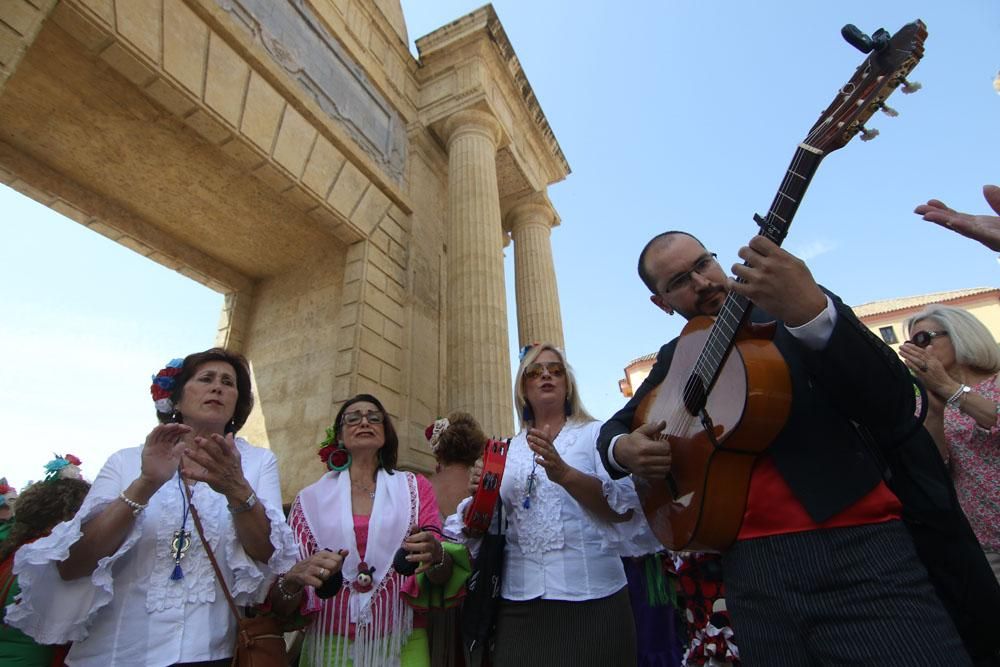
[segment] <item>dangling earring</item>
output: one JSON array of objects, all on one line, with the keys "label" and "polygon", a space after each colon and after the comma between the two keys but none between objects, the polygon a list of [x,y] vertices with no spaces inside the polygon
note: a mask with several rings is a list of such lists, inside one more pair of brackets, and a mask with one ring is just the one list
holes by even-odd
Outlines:
[{"label": "dangling earring", "polygon": [[235,419],[231,419],[227,424],[223,432],[227,434],[236,432]]},{"label": "dangling earring", "polygon": [[174,409],[170,417],[172,423],[182,423],[182,417],[180,412],[176,409]]},{"label": "dangling earring", "polygon": [[534,418],[533,410],[530,404],[525,403],[524,407],[522,411],[522,420],[525,422],[533,422]]}]

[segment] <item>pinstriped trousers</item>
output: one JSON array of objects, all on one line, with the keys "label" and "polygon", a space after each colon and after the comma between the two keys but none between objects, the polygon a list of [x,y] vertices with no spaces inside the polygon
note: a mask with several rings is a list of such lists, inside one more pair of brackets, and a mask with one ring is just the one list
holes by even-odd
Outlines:
[{"label": "pinstriped trousers", "polygon": [[866,665],[949,666],[972,665],[951,620],[938,599],[901,520],[884,523],[750,539],[737,542],[723,557],[727,602],[740,655],[746,666]]}]

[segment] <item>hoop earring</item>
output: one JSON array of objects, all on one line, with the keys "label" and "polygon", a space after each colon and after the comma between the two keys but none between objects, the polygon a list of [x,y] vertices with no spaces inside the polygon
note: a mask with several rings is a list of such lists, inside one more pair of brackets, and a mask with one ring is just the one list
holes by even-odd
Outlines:
[{"label": "hoop earring", "polygon": [[333,462],[333,455],[330,456],[327,461],[327,466],[330,471],[342,472],[350,468],[352,463],[352,457],[350,452],[343,447],[341,447],[336,450],[346,453],[346,458],[345,462],[339,465],[335,465]]}]

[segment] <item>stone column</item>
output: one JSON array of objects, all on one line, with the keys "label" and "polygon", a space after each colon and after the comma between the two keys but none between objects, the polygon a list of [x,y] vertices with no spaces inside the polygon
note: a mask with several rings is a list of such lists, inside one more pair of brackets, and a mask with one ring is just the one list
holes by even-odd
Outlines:
[{"label": "stone column", "polygon": [[564,343],[560,307],[550,239],[551,228],[555,221],[555,215],[550,205],[539,202],[530,202],[517,205],[507,213],[507,220],[514,243],[516,292],[519,347],[536,342],[551,342],[563,349]]},{"label": "stone column", "polygon": [[464,110],[449,117],[444,126],[449,160],[448,170],[447,317],[447,406],[467,411],[478,419],[487,435],[503,436],[513,434],[513,407],[503,260],[503,238],[495,158],[501,127],[492,116],[482,111]]}]

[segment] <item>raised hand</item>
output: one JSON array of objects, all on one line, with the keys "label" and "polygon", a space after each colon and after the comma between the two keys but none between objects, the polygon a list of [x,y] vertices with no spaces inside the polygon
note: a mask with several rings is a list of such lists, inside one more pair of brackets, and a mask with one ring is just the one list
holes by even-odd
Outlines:
[{"label": "raised hand", "polygon": [[229,433],[224,437],[218,434],[212,434],[210,438],[196,437],[194,441],[196,447],[185,449],[181,471],[182,476],[191,480],[205,482],[214,490],[230,499],[232,503],[243,503],[253,490],[244,477],[239,450],[236,445],[233,434]]},{"label": "raised hand", "polygon": [[529,448],[534,453],[536,462],[543,467],[548,478],[561,486],[572,469],[562,458],[554,446],[548,426],[543,429],[531,428],[526,435]]},{"label": "raised hand", "polygon": [[[940,200],[932,199],[925,204],[920,205],[915,208],[914,213],[921,215],[924,220],[929,221],[952,230],[962,235],[975,240],[994,251],[1000,251],[1000,217],[985,215],[972,215],[953,210]],[[996,213],[1000,214],[1000,187],[993,185],[985,185],[982,191],[987,202]]]},{"label": "raised hand", "polygon": [[187,425],[175,423],[157,425],[147,436],[141,455],[141,469],[140,478],[151,487],[154,492],[173,476],[180,465],[185,447],[184,436],[191,432],[191,428]]}]

